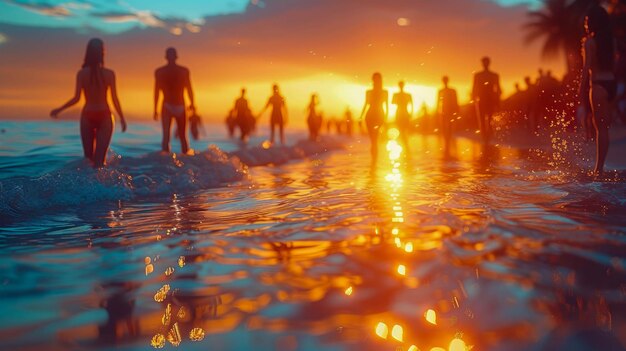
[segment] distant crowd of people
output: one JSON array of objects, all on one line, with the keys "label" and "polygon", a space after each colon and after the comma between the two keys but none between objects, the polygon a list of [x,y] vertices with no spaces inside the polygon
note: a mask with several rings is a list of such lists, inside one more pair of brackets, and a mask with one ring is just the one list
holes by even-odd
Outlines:
[{"label": "distant crowd of people", "polygon": [[[597,151],[595,173],[602,173],[609,144],[608,131],[611,116],[618,96],[624,99],[624,76],[621,77],[621,89],[618,93],[618,77],[615,73],[615,48],[607,12],[599,4],[590,8],[584,21],[583,55],[584,67],[580,76],[569,74],[560,82],[549,72],[540,71],[538,79],[534,83],[529,76],[525,78],[525,90],[516,84],[516,92],[500,106],[502,92],[499,75],[490,70],[490,57],[482,58],[482,70],[474,74],[471,96],[479,134],[485,144],[494,136],[493,121],[495,114],[503,109],[512,112],[508,122],[535,131],[556,121],[575,129],[577,114],[589,140],[595,139]],[[96,38],[88,42],[83,64],[77,75],[74,96],[62,106],[50,112],[54,119],[64,110],[78,103],[82,93],[86,101],[81,114],[80,129],[84,155],[96,167],[103,167],[114,127],[114,122],[107,99],[109,91],[115,109],[120,118],[122,131],[126,131],[126,123],[117,94],[115,73],[104,67],[104,42]],[[165,53],[166,64],[155,71],[154,104],[154,120],[161,118],[163,135],[161,148],[163,152],[170,152],[170,139],[172,122],[176,123],[176,136],[180,140],[182,153],[188,153],[187,124],[189,118],[191,136],[197,139],[202,129],[200,116],[197,116],[189,69],[177,64],[178,55],[174,48],[168,48]],[[270,142],[274,144],[277,133],[281,144],[286,144],[284,131],[288,116],[285,98],[280,94],[279,85],[273,84],[271,95],[261,112],[256,116],[252,113],[244,88],[227,117],[226,122],[231,138],[239,128],[241,142],[245,142],[256,129],[258,119],[270,108]],[[372,77],[372,88],[366,91],[364,105],[357,123],[361,132],[366,131],[370,138],[372,159],[377,160],[379,137],[386,124],[389,110],[389,92],[383,88],[382,74],[374,73]],[[437,99],[437,130],[443,135],[446,149],[452,136],[453,124],[462,117],[456,91],[449,86],[449,78],[444,75]],[[323,115],[318,111],[319,97],[313,93],[306,114],[310,140],[317,141],[325,122],[328,132],[334,126],[338,132],[352,135],[355,122],[348,107],[343,119],[331,118],[325,121]],[[409,134],[416,129],[413,119],[414,103],[411,95],[404,90],[405,82],[399,82],[397,92],[392,96],[391,103],[397,106],[395,120],[401,142],[409,154]],[[185,91],[190,104],[185,105]],[[428,114],[423,106],[422,115]]]}]

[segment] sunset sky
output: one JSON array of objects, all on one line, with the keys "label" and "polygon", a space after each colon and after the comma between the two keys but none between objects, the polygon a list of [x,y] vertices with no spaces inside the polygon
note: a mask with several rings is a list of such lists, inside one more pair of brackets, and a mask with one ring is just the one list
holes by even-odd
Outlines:
[{"label": "sunset sky", "polygon": [[[524,46],[522,28],[527,10],[540,6],[540,1],[438,0],[198,0],[173,1],[129,0],[124,1],[100,0],[50,1],[0,0],[0,118],[22,119],[45,118],[51,108],[57,107],[71,97],[76,70],[80,67],[88,39],[95,36],[103,38],[106,46],[105,65],[116,71],[122,107],[130,119],[151,118],[154,69],[164,64],[164,48],[174,45],[179,51],[180,63],[191,69],[199,113],[207,118],[222,120],[242,87],[247,87],[253,111],[258,113],[269,96],[272,83],[277,82],[286,98],[292,120],[303,120],[305,107],[312,92],[318,92],[324,115],[339,115],[348,105],[358,115],[372,72],[381,71],[385,85],[394,93],[398,80],[404,79],[418,104],[424,101],[432,107],[442,74],[448,74],[462,101],[466,101],[473,71],[480,68],[480,57],[491,55],[494,70],[500,73],[505,94],[512,91],[514,82],[529,74],[535,76],[537,68],[541,66],[562,75],[563,60],[543,62],[540,58],[538,45]],[[77,115],[78,109],[66,112],[67,118]]]}]

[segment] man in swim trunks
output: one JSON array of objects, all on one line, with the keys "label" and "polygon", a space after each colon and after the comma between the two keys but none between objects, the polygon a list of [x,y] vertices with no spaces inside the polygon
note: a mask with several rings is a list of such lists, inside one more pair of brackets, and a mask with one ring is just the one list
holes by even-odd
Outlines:
[{"label": "man in swim trunks", "polygon": [[168,62],[165,66],[158,68],[155,72],[154,107],[154,120],[158,119],[157,108],[161,91],[163,94],[163,100],[161,108],[162,126],[163,130],[162,151],[170,153],[170,133],[172,118],[177,122],[177,131],[181,144],[182,154],[188,153],[189,149],[186,133],[186,113],[184,95],[186,89],[190,104],[189,108],[194,115],[195,113],[194,94],[191,86],[189,70],[185,67],[181,66],[176,63],[177,57],[176,49],[170,47],[166,51],[165,57]]},{"label": "man in swim trunks", "polygon": [[491,125],[492,119],[500,103],[501,89],[499,81],[499,75],[489,70],[490,62],[490,57],[482,57],[483,71],[475,73],[473,83],[472,96],[475,106],[478,119],[478,124],[480,132],[483,138],[484,143],[488,142],[492,134],[492,127]]}]

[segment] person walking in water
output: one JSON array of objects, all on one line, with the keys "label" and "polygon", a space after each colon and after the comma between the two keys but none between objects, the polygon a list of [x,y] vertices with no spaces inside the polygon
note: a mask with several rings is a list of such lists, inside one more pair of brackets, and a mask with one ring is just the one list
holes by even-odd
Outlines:
[{"label": "person walking in water", "polygon": [[603,174],[605,160],[609,147],[609,131],[611,112],[611,103],[616,95],[616,81],[614,73],[614,54],[615,50],[609,15],[604,8],[595,3],[588,11],[584,21],[586,35],[583,40],[583,59],[584,65],[581,80],[581,102],[586,100],[590,102],[592,118],[596,136],[596,159],[594,173],[597,177]]},{"label": "person walking in water", "polygon": [[236,101],[233,110],[235,118],[235,124],[239,127],[241,134],[240,141],[246,143],[248,137],[254,128],[255,123],[254,118],[251,112],[248,101],[246,98],[246,89],[242,87],[240,97]]},{"label": "person walking in water", "polygon": [[377,72],[373,74],[372,79],[373,86],[371,90],[366,91],[365,101],[360,118],[362,120],[364,115],[370,140],[372,161],[375,162],[378,156],[378,139],[380,131],[386,120],[389,108],[388,103],[388,91],[383,89],[382,75]]},{"label": "person walking in water", "polygon": [[191,86],[189,70],[185,67],[181,66],[176,63],[178,57],[176,49],[171,47],[166,49],[166,56],[167,64],[159,68],[155,71],[154,106],[154,119],[158,121],[158,114],[157,110],[159,102],[160,94],[162,91],[163,97],[161,108],[161,114],[163,134],[162,143],[162,151],[170,153],[170,140],[172,119],[176,120],[177,128],[177,132],[181,145],[181,150],[183,154],[187,154],[189,149],[186,132],[186,112],[184,94],[185,89],[190,103],[189,108],[194,115],[196,113],[193,90]]},{"label": "person walking in water", "polygon": [[279,129],[281,145],[285,145],[284,130],[284,125],[286,121],[287,117],[287,112],[285,100],[280,94],[278,85],[274,84],[272,87],[273,94],[269,99],[263,110],[259,113],[259,118],[271,105],[272,109],[270,123],[270,141],[273,145],[275,138],[275,128]]},{"label": "person walking in water", "polygon": [[411,118],[414,108],[412,96],[411,94],[404,92],[405,83],[401,80],[398,84],[400,90],[392,96],[392,104],[397,105],[396,116],[396,125],[400,133],[400,138],[406,152],[406,155],[410,155],[409,146],[409,137],[411,130]]},{"label": "person walking in water", "polygon": [[501,93],[501,89],[499,81],[499,75],[489,70],[490,62],[490,57],[482,57],[483,70],[475,74],[473,83],[472,96],[475,106],[479,129],[483,139],[484,143],[488,142],[492,133],[492,128],[491,124],[493,115],[499,105]]},{"label": "person walking in water", "polygon": [[307,123],[309,131],[309,140],[313,141],[317,141],[322,125],[322,118],[321,114],[317,113],[316,108],[318,104],[318,98],[316,94],[312,94],[310,102],[307,108],[308,115],[307,118]]},{"label": "person walking in water", "polygon": [[442,77],[443,87],[438,94],[438,101],[437,110],[439,115],[442,134],[444,138],[444,143],[445,151],[449,149],[452,133],[452,123],[459,112],[459,108],[456,90],[448,87],[449,79],[447,76]]},{"label": "person walking in water", "polygon": [[78,103],[82,93],[86,101],[81,114],[80,123],[80,133],[85,158],[93,162],[94,167],[104,167],[106,156],[114,128],[114,120],[107,99],[107,93],[110,92],[111,100],[120,119],[122,131],[126,131],[126,123],[117,94],[116,80],[115,73],[111,70],[104,67],[104,44],[101,39],[95,38],[88,42],[83,64],[77,75],[74,96],[62,106],[51,111],[50,116],[55,119],[64,110]]}]

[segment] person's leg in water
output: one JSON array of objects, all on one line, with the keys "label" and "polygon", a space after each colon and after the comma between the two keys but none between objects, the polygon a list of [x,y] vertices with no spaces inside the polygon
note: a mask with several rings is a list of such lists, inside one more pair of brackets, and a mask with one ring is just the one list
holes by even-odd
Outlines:
[{"label": "person's leg in water", "polygon": [[270,143],[273,144],[275,140],[275,126],[276,124],[274,120],[272,120],[270,124]]},{"label": "person's leg in water", "polygon": [[94,167],[102,167],[105,165],[105,161],[108,149],[111,141],[114,128],[114,120],[112,115],[107,112],[106,116],[102,116],[102,118],[99,124],[96,129],[96,142],[94,156]]},{"label": "person's leg in water", "polygon": [[404,149],[404,153],[406,158],[410,158],[411,154],[410,152],[409,139],[408,129],[403,127],[400,131],[400,137],[402,145]]},{"label": "person's leg in water", "polygon": [[187,119],[186,121],[186,116],[183,112],[183,114],[176,116],[175,115],[175,119],[177,124],[178,139],[179,138],[181,145],[181,151],[183,154],[187,154],[189,150],[189,148],[186,131],[186,127]]},{"label": "person's leg in water", "polygon": [[444,141],[444,150],[446,153],[449,152],[450,143],[451,139],[451,120],[454,116],[443,116],[442,119],[442,133]]},{"label": "person's leg in water", "polygon": [[85,158],[92,162],[94,161],[94,155],[95,133],[95,127],[92,122],[90,118],[83,113],[80,120],[80,130],[82,145],[84,153]]},{"label": "person's leg in water", "polygon": [[172,119],[171,113],[164,108],[162,114],[161,118],[162,122],[162,129],[163,133],[162,142],[162,151],[165,152],[169,153],[170,151],[170,138],[171,130],[170,132]]},{"label": "person's leg in water", "polygon": [[609,144],[609,134],[610,112],[610,104],[607,90],[603,87],[594,83],[590,92],[591,107],[593,116],[593,123],[596,133],[596,161],[594,171],[594,175],[602,175],[605,161],[608,152]]},{"label": "person's leg in water", "polygon": [[477,103],[476,106],[475,111],[478,123],[478,129],[484,142],[486,142],[485,120],[484,119],[485,117],[483,112],[483,108],[481,108],[480,103]]},{"label": "person's leg in water", "polygon": [[378,142],[379,126],[375,125],[368,125],[368,131],[370,139],[371,148],[371,152],[372,162],[376,162],[377,161],[378,153]]},{"label": "person's leg in water", "polygon": [[284,121],[281,119],[279,122],[279,129],[281,145],[283,146],[285,145],[284,128]]},{"label": "person's leg in water", "polygon": [[486,125],[485,126],[486,134],[486,138],[487,142],[492,138],[493,134],[492,125],[493,113],[491,112],[485,116],[485,121]]}]

